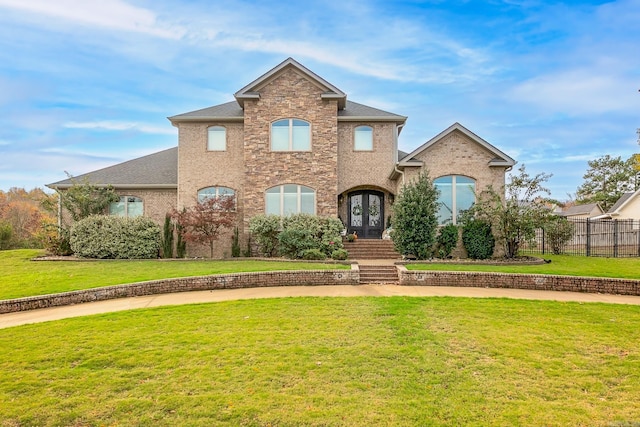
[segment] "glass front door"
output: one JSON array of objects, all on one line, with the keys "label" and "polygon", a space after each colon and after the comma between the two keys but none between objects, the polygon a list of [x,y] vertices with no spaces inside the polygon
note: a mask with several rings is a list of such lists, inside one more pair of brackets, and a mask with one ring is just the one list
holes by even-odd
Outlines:
[{"label": "glass front door", "polygon": [[349,194],[349,222],[348,233],[356,232],[359,238],[381,238],[384,227],[384,197],[383,193],[375,191],[362,191]]}]

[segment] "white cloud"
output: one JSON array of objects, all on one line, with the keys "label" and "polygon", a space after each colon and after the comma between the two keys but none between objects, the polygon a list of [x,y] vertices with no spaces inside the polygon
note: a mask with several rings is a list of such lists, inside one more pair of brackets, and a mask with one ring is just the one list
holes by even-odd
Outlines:
[{"label": "white cloud", "polygon": [[113,131],[137,131],[143,133],[171,135],[176,135],[176,130],[168,126],[165,127],[142,124],[134,122],[101,121],[80,122],[71,121],[64,124],[63,127],[71,129],[87,129]]},{"label": "white cloud", "polygon": [[514,87],[509,97],[518,101],[532,104],[544,109],[547,113],[563,113],[569,115],[592,113],[599,114],[611,112],[628,112],[638,108],[640,104],[637,94],[637,83],[623,76],[605,73],[596,68],[563,71],[555,74],[548,74],[528,80]]},{"label": "white cloud", "polygon": [[156,14],[150,10],[134,6],[120,0],[87,1],[83,0],[31,0],[27,1],[19,0],[0,0],[0,7],[9,8],[36,15],[42,15],[73,22],[84,25],[148,34],[156,37],[172,39],[180,39],[186,31],[181,27],[164,25],[159,22]]}]

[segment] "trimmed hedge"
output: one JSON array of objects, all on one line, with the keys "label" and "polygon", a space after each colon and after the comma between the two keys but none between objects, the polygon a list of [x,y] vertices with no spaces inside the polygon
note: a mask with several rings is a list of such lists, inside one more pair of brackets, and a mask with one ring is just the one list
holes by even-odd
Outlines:
[{"label": "trimmed hedge", "polygon": [[492,233],[491,226],[488,222],[480,220],[472,219],[465,222],[463,226],[462,237],[463,244],[467,252],[469,258],[476,259],[487,259],[492,257],[495,246],[495,239]]},{"label": "trimmed hedge", "polygon": [[70,237],[71,248],[78,257],[105,259],[140,259],[157,258],[160,250],[160,239],[161,231],[159,226],[150,219],[144,217],[128,218],[112,216],[94,215],[79,221],[72,226]]}]

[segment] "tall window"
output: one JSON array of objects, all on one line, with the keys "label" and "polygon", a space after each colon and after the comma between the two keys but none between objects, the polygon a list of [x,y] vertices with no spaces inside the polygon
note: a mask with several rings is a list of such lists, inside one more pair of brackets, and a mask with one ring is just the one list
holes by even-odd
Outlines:
[{"label": "tall window", "polygon": [[208,136],[207,151],[226,151],[226,129],[221,126],[212,126],[208,128]]},{"label": "tall window", "polygon": [[439,224],[443,225],[451,223],[457,225],[461,212],[470,208],[475,202],[475,180],[464,176],[456,175],[451,175],[438,178],[434,180],[434,184],[440,193],[438,201],[439,208],[437,213]]},{"label": "tall window", "polygon": [[283,216],[299,213],[315,214],[315,191],[311,188],[305,186],[293,184],[286,184],[268,189],[265,194],[266,204],[265,213]]},{"label": "tall window", "polygon": [[372,127],[368,126],[359,126],[355,128],[354,137],[354,150],[359,151],[373,151],[373,131]]},{"label": "tall window", "polygon": [[143,215],[143,203],[142,199],[137,197],[131,196],[121,196],[119,201],[110,204],[109,209],[109,215],[127,217],[135,217]]},{"label": "tall window", "polygon": [[201,202],[211,198],[228,197],[234,197],[235,193],[233,189],[225,187],[215,186],[217,187],[209,187],[202,189],[198,191],[198,201]]},{"label": "tall window", "polygon": [[271,151],[309,151],[311,148],[310,124],[305,121],[297,119],[282,119],[272,123],[271,128]]}]

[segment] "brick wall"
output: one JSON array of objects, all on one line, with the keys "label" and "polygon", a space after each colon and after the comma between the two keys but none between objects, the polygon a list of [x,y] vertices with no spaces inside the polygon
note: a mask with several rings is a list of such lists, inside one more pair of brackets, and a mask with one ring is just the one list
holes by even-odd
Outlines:
[{"label": "brick wall", "polygon": [[[504,184],[505,167],[488,167],[489,162],[495,157],[490,152],[460,132],[454,131],[441,140],[421,153],[417,159],[424,162],[424,167],[429,171],[429,176],[432,180],[442,176],[453,175],[462,175],[476,179],[476,191],[482,191],[490,185],[499,192]],[[415,178],[420,172],[420,168],[406,168],[405,177],[406,183]]]},{"label": "brick wall", "polygon": [[469,272],[409,270],[402,266],[398,266],[400,285],[407,286],[443,286],[466,287],[501,288],[532,290],[559,291],[627,295],[640,296],[640,281],[628,279],[598,278],[549,275],[519,274],[481,272]]},{"label": "brick wall", "polygon": [[231,289],[282,286],[319,285],[359,285],[359,269],[355,264],[351,270],[329,270],[285,271],[227,274],[159,280],[68,292],[52,295],[38,296],[0,301],[0,314],[52,307],[107,300],[112,299],[148,295],[181,292],[224,289]]}]

